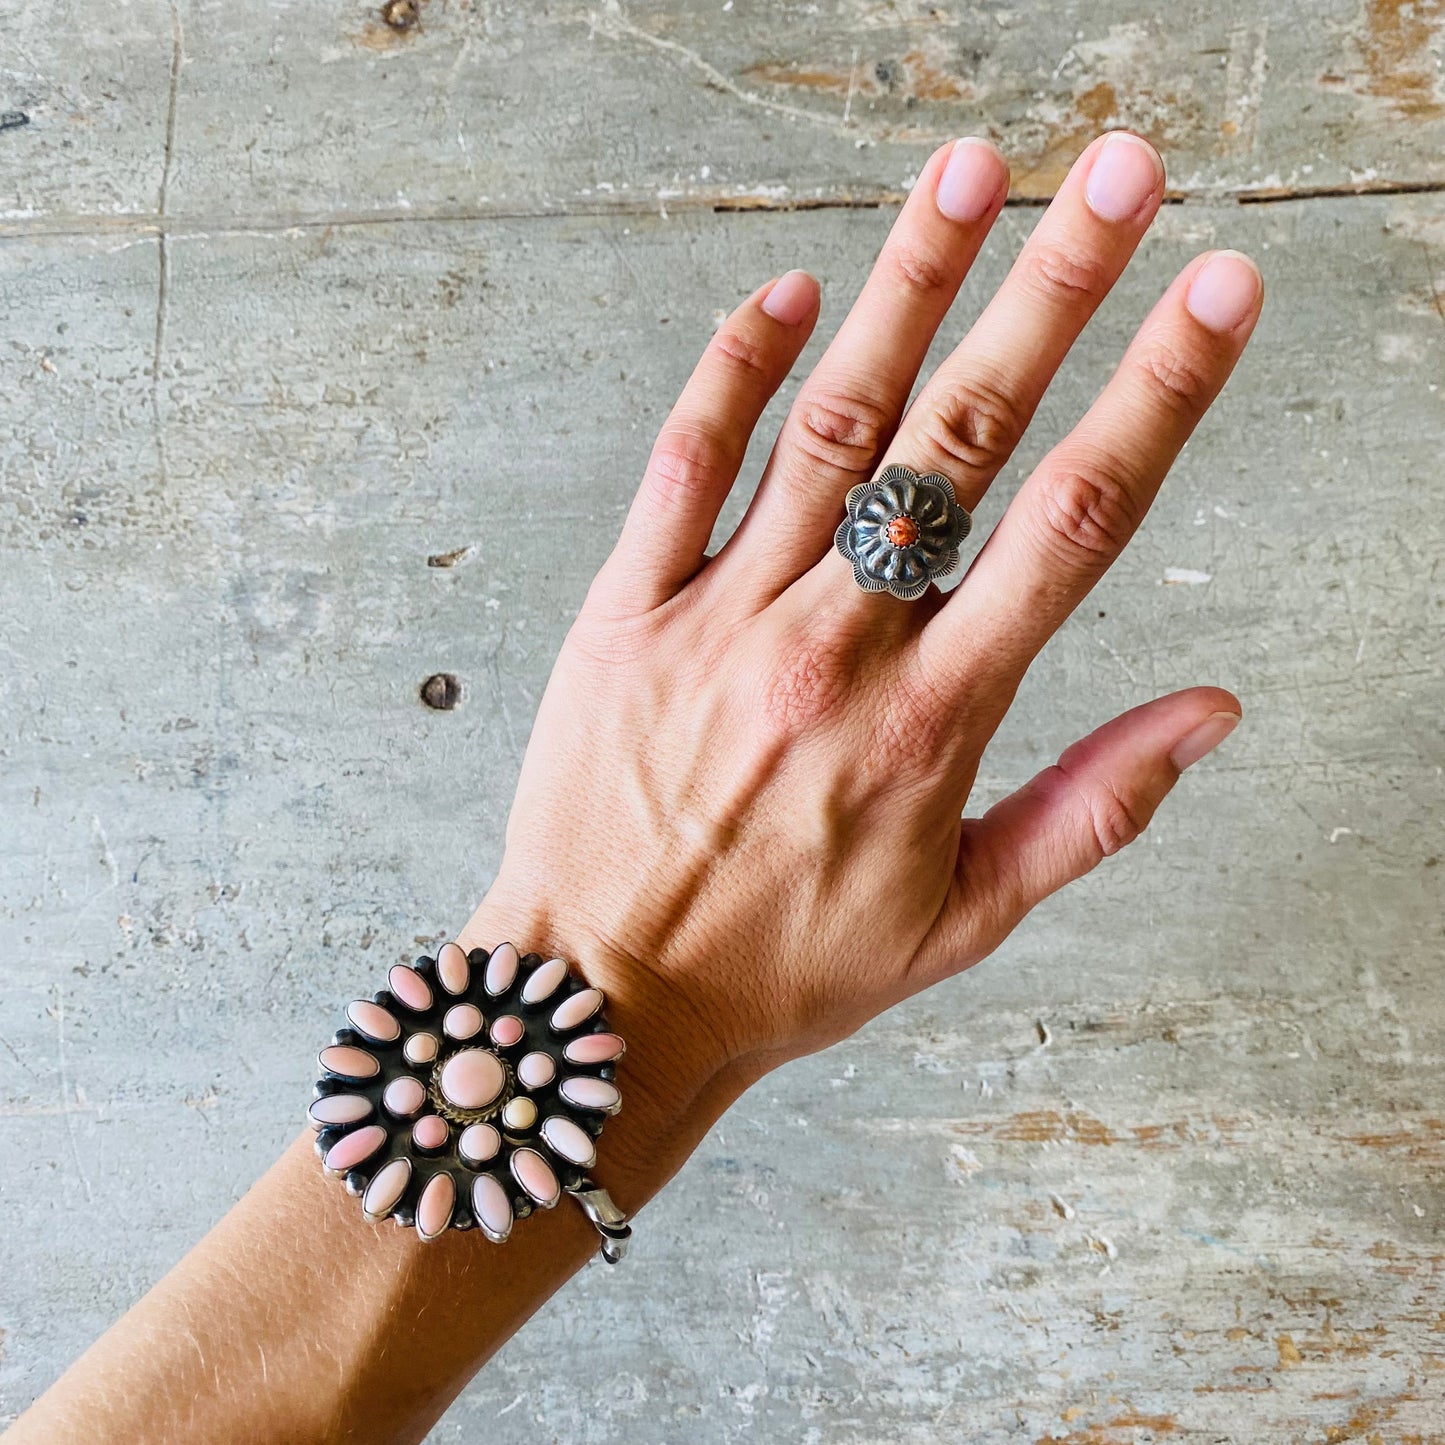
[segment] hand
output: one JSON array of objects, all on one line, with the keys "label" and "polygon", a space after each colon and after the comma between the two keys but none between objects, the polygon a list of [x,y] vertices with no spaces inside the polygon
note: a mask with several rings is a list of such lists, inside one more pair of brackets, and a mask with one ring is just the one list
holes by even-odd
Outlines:
[{"label": "hand", "polygon": [[715,557],[704,551],[761,412],[796,360],[818,316],[818,286],[801,271],[759,288],[717,331],[659,436],[621,534],[562,647],[526,753],[498,880],[463,941],[494,946],[505,923],[527,946],[568,952],[607,993],[619,1032],[639,1031],[621,1077],[642,1080],[657,1118],[668,1115],[660,1098],[731,1069],[734,1092],[773,1066],[844,1037],[880,1011],[987,956],[1040,900],[1136,838],[1183,769],[1219,742],[1239,719],[1234,696],[1199,687],[1138,706],[1067,749],[1058,762],[978,818],[962,818],[979,762],[1031,660],[1131,539],[1173,460],[1236,363],[1257,318],[1263,289],[1253,263],[1229,251],[1197,257],[1166,291],[1090,410],[1026,480],[956,590],[910,602],[861,591],[831,541],[849,488],[892,460],[948,475],[971,511],[1014,450],[1054,372],[1140,241],[1164,195],[1163,166],[1145,141],[1123,134],[1100,138],[1083,153],[985,312],[904,413],[918,368],[1007,194],[1007,167],[992,146],[965,141],[938,151],[923,170],[857,302],[793,405],[742,524]]}]

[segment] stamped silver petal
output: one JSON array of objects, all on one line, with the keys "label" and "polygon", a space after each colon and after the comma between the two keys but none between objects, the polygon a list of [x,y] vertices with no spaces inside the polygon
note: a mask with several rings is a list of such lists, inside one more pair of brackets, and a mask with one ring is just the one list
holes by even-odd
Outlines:
[{"label": "stamped silver petal", "polygon": [[960,564],[961,556],[959,549],[955,546],[945,553],[933,567],[933,577],[947,576],[957,569]]},{"label": "stamped silver petal", "polygon": [[863,591],[878,592],[885,590],[886,584],[881,578],[876,577],[866,570],[861,561],[855,559],[853,564],[854,578],[856,583]]},{"label": "stamped silver petal", "polygon": [[944,493],[949,503],[956,504],[957,500],[955,490],[950,479],[942,473],[931,473],[920,479],[935,486]]},{"label": "stamped silver petal", "polygon": [[856,517],[863,504],[880,488],[881,479],[874,479],[854,485],[848,492],[845,499],[845,509],[850,517]]}]

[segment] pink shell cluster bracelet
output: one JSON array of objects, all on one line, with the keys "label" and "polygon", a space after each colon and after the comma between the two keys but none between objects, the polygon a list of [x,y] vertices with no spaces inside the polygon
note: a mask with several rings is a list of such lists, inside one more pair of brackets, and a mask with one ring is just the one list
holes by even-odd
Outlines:
[{"label": "pink shell cluster bracelet", "polygon": [[603,1257],[613,1264],[622,1258],[631,1229],[624,1214],[589,1176],[604,1119],[621,1107],[614,1072],[626,1046],[605,1024],[602,992],[575,977],[564,959],[521,953],[511,942],[468,952],[449,941],[432,957],[390,968],[387,989],[347,1005],[345,1025],[319,1053],[320,1076],[309,1112],[322,1165],[360,1199],[364,1217],[414,1227],[422,1240],[475,1226],[495,1244],[508,1240],[515,1219],[557,1204],[565,1192],[574,1198],[599,1232]]}]

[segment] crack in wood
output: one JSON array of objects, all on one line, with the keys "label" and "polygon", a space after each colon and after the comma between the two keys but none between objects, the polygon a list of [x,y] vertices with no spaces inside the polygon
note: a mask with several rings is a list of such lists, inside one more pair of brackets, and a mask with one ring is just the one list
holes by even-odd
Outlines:
[{"label": "crack in wood", "polygon": [[[212,235],[272,234],[374,226],[412,226],[587,218],[624,220],[659,215],[660,204],[614,203],[544,207],[495,207],[357,211],[350,213],[246,218],[147,214],[119,218],[87,213],[60,218],[0,222],[0,239],[57,239],[114,236],[167,240]],[[1445,181],[1370,181],[1329,186],[1165,193],[1164,205],[1226,205],[1258,206],[1320,200],[1349,200],[1374,197],[1445,194]],[[903,205],[907,191],[885,190],[866,195],[802,197],[721,196],[669,197],[664,203],[668,215],[707,213],[720,215],[842,210],[875,210]],[[1044,209],[1052,196],[1011,196],[1005,205],[1012,209]]]}]

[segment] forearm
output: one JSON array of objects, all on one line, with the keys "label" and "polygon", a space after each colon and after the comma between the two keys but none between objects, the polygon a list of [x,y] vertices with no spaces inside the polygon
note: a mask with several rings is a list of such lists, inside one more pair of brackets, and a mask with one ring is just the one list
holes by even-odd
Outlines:
[{"label": "forearm", "polygon": [[[308,1129],[191,1253],[117,1323],[18,1421],[6,1439],[15,1442],[210,1442],[413,1441],[421,1439],[480,1366],[572,1275],[598,1252],[598,1233],[568,1199],[520,1224],[504,1246],[491,1245],[477,1230],[420,1242],[415,1230],[365,1223],[357,1202],[323,1173]],[[630,1044],[618,1077],[625,1105],[603,1132],[595,1175],[630,1216],[660,1189],[749,1080],[738,1066],[716,1067],[679,1039],[649,998],[609,998],[609,1020]],[[508,936],[561,951],[552,920],[499,918],[484,905],[461,936],[464,943],[493,944]],[[551,935],[545,943],[510,926],[543,926]],[[573,954],[578,970],[588,972],[589,959]]]}]

